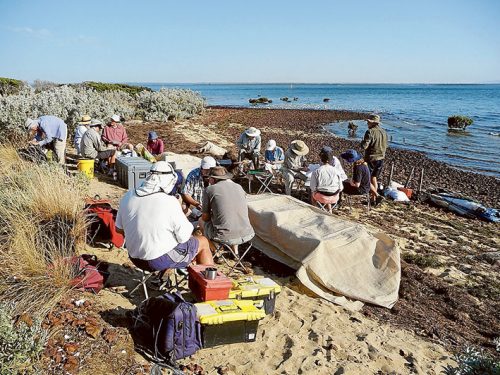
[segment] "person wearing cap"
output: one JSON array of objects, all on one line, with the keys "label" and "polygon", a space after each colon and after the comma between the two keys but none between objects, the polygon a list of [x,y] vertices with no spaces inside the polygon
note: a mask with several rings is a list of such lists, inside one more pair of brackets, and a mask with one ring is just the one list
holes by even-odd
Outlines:
[{"label": "person wearing cap", "polygon": [[309,149],[307,145],[301,140],[295,140],[291,142],[289,147],[285,153],[284,161],[282,169],[285,187],[285,195],[291,195],[292,186],[295,178],[299,178],[306,182],[307,178],[306,175],[300,172],[307,170],[306,165],[306,160],[305,155],[309,154]]},{"label": "person wearing cap", "polygon": [[126,241],[126,247],[130,259],[134,265],[143,270],[151,272],[177,268],[186,268],[195,258],[198,264],[213,265],[213,260],[208,241],[204,236],[192,235],[194,228],[183,213],[181,206],[176,198],[168,194],[173,188],[178,177],[170,163],[163,161],[159,161],[151,167],[150,174],[139,188],[129,190],[120,201],[116,219],[116,227],[118,232],[124,234]]},{"label": "person wearing cap", "polygon": [[353,170],[352,179],[343,181],[343,189],[342,193],[350,195],[364,195],[372,191],[374,188],[371,183],[370,177],[371,177],[369,169],[367,163],[357,151],[352,149],[350,149],[341,154],[341,158],[342,158],[347,162],[353,164]]},{"label": "person wearing cap", "polygon": [[206,156],[202,159],[200,167],[192,170],[187,176],[183,186],[181,189],[181,195],[188,209],[191,205],[192,206],[199,210],[201,210],[203,200],[203,196],[205,188],[208,184],[210,169],[216,166],[216,160],[210,156]]},{"label": "person wearing cap", "polygon": [[[338,198],[343,188],[342,180],[337,168],[333,167],[331,164],[331,153],[325,152],[320,152],[320,157],[322,165],[312,173],[310,182],[311,200],[311,205],[316,205],[316,202],[321,198],[327,197],[331,201],[338,201]],[[330,203],[327,203],[328,211],[331,208]]]},{"label": "person wearing cap", "polygon": [[270,139],[267,144],[265,154],[265,169],[271,172],[276,169],[280,169],[284,161],[284,152],[282,148],[278,147],[275,140]]},{"label": "person wearing cap", "polygon": [[85,132],[82,138],[80,146],[81,146],[81,154],[84,158],[106,160],[109,168],[109,175],[113,174],[114,170],[114,166],[116,158],[116,149],[108,149],[102,140],[100,133],[102,129],[102,122],[95,120],[89,124],[89,130]]},{"label": "person wearing cap", "polygon": [[208,239],[225,243],[229,245],[239,245],[249,241],[253,238],[255,234],[249,219],[246,195],[242,187],[230,179],[234,176],[223,167],[215,167],[210,170],[209,179],[209,186],[207,187],[203,196],[202,211],[202,216],[198,223],[203,233]]},{"label": "person wearing cap", "polygon": [[53,150],[57,158],[59,164],[65,164],[65,155],[67,135],[67,126],[65,122],[58,117],[50,115],[46,115],[35,119],[27,119],[25,124],[28,132],[32,135],[38,134],[40,136],[41,140],[37,138],[29,142],[32,144],[38,145],[44,148]]},{"label": "person wearing cap", "polygon": [[134,149],[132,144],[128,143],[128,137],[125,129],[121,122],[120,116],[115,114],[111,117],[109,122],[103,131],[102,138],[103,142],[107,145],[111,145],[115,148],[119,150],[126,149],[132,150]]},{"label": "person wearing cap", "polygon": [[[386,131],[380,127],[380,115],[372,114],[366,119],[368,128],[361,143],[361,147],[366,150],[364,159],[367,163],[371,173],[371,182],[374,187],[377,188],[378,184],[377,180],[382,172],[386,150],[388,146],[387,135]],[[372,194],[372,198],[376,199],[377,195]]]},{"label": "person wearing cap", "polygon": [[91,122],[91,117],[87,115],[83,115],[81,119],[77,124],[77,126],[75,130],[74,141],[74,146],[78,155],[81,155],[81,151],[80,147],[82,138],[84,134],[88,129],[88,126]]},{"label": "person wearing cap", "polygon": [[238,161],[242,161],[249,158],[253,163],[253,168],[257,169],[259,166],[259,160],[261,145],[261,140],[260,131],[254,127],[248,127],[240,136],[237,142],[238,150]]},{"label": "person wearing cap", "polygon": [[154,156],[156,156],[161,155],[164,151],[164,143],[162,139],[160,139],[155,131],[150,131],[148,135],[148,141],[146,147],[149,152]]},{"label": "person wearing cap", "polygon": [[337,170],[337,174],[341,177],[341,181],[343,181],[347,180],[347,176],[345,172],[339,159],[333,154],[333,150],[331,147],[324,145],[320,151],[320,157],[322,153],[323,153],[327,154],[330,158],[330,165],[331,165]]}]

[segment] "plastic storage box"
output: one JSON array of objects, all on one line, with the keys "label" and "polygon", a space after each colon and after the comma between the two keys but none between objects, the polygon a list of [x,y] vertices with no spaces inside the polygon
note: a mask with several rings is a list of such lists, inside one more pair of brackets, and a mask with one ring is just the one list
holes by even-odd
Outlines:
[{"label": "plastic storage box", "polygon": [[255,305],[258,307],[263,308],[266,314],[270,314],[274,313],[276,297],[281,291],[281,287],[275,282],[272,279],[260,276],[254,276],[250,277],[246,277],[231,281],[233,285],[229,293],[229,298],[234,299],[253,300]]},{"label": "plastic storage box", "polygon": [[122,186],[128,189],[134,189],[140,186],[142,182],[147,176],[151,168],[152,163],[146,160],[141,157],[118,157],[116,161],[116,166],[117,178],[121,186]]},{"label": "plastic storage box", "polygon": [[202,340],[204,348],[234,343],[247,342],[252,342],[256,340],[259,321],[265,317],[265,312],[254,305],[253,301],[249,300],[221,300],[194,304],[197,309],[197,314],[202,327]]},{"label": "plastic storage box", "polygon": [[190,265],[188,268],[188,285],[198,301],[222,300],[228,298],[229,292],[233,284],[231,280],[225,276],[219,271],[217,271],[217,277],[213,280],[207,280],[202,272],[209,266],[199,265]]}]

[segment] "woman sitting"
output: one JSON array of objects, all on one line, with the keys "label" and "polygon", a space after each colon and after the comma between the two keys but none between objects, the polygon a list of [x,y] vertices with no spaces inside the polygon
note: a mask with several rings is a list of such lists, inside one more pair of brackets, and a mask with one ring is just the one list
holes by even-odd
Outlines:
[{"label": "woman sitting", "polygon": [[319,203],[325,204],[328,211],[331,212],[332,206],[338,202],[340,193],[343,188],[342,181],[337,169],[331,165],[331,154],[327,152],[320,152],[320,157],[322,165],[312,173],[310,182],[311,196],[311,205],[317,205]]},{"label": "woman sitting", "polygon": [[370,172],[367,164],[361,156],[356,150],[350,149],[345,152],[341,154],[341,157],[349,163],[353,163],[353,170],[352,179],[345,180],[343,183],[343,193],[350,195],[365,195],[374,190],[374,188],[371,184],[370,179]]},{"label": "woman sitting", "polygon": [[155,131],[150,131],[148,136],[148,140],[146,148],[153,156],[157,156],[162,154],[164,151],[164,143],[162,139],[160,139]]}]

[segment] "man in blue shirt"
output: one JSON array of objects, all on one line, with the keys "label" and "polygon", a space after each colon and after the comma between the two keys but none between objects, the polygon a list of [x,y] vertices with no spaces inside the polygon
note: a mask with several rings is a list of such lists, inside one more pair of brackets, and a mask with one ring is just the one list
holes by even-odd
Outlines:
[{"label": "man in blue shirt", "polygon": [[275,140],[272,139],[268,141],[265,153],[265,169],[272,173],[274,169],[275,170],[280,169],[284,161],[284,152],[282,148],[278,147]]},{"label": "man in blue shirt", "polygon": [[65,154],[67,134],[67,126],[63,120],[55,116],[47,115],[46,116],[42,116],[37,119],[27,119],[25,124],[28,131],[32,134],[41,133],[43,139],[40,141],[34,139],[29,143],[36,144],[42,147],[53,150],[56,155],[59,164],[65,164]]},{"label": "man in blue shirt", "polygon": [[259,168],[259,160],[261,145],[261,141],[260,130],[253,127],[250,127],[243,132],[240,136],[237,142],[239,156],[238,161],[242,161],[248,159],[252,161],[254,170]]},{"label": "man in blue shirt", "polygon": [[[207,156],[202,159],[200,167],[192,170],[188,175],[181,190],[181,195],[188,208],[193,207],[200,211],[203,200],[203,196],[205,188],[208,183],[209,174],[211,169],[216,166],[216,162],[214,158],[210,156]],[[201,211],[199,215],[201,215]]]}]

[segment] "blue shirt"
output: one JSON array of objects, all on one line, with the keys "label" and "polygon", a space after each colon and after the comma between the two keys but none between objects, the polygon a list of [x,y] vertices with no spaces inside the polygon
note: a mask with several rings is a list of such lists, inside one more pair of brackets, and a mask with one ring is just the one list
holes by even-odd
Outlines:
[{"label": "blue shirt", "polygon": [[201,168],[196,168],[191,171],[188,175],[181,190],[181,194],[188,194],[196,201],[201,203],[203,198],[204,188],[205,190],[203,179],[201,172]]},{"label": "blue shirt", "polygon": [[67,126],[63,120],[55,116],[49,115],[42,116],[38,119],[39,123],[39,126],[42,130],[46,138],[39,143],[40,147],[51,142],[55,139],[66,141],[67,137]]},{"label": "blue shirt", "polygon": [[284,159],[284,153],[283,149],[279,147],[274,147],[276,148],[272,151],[268,150],[265,151],[265,160],[268,161],[283,161]]}]

